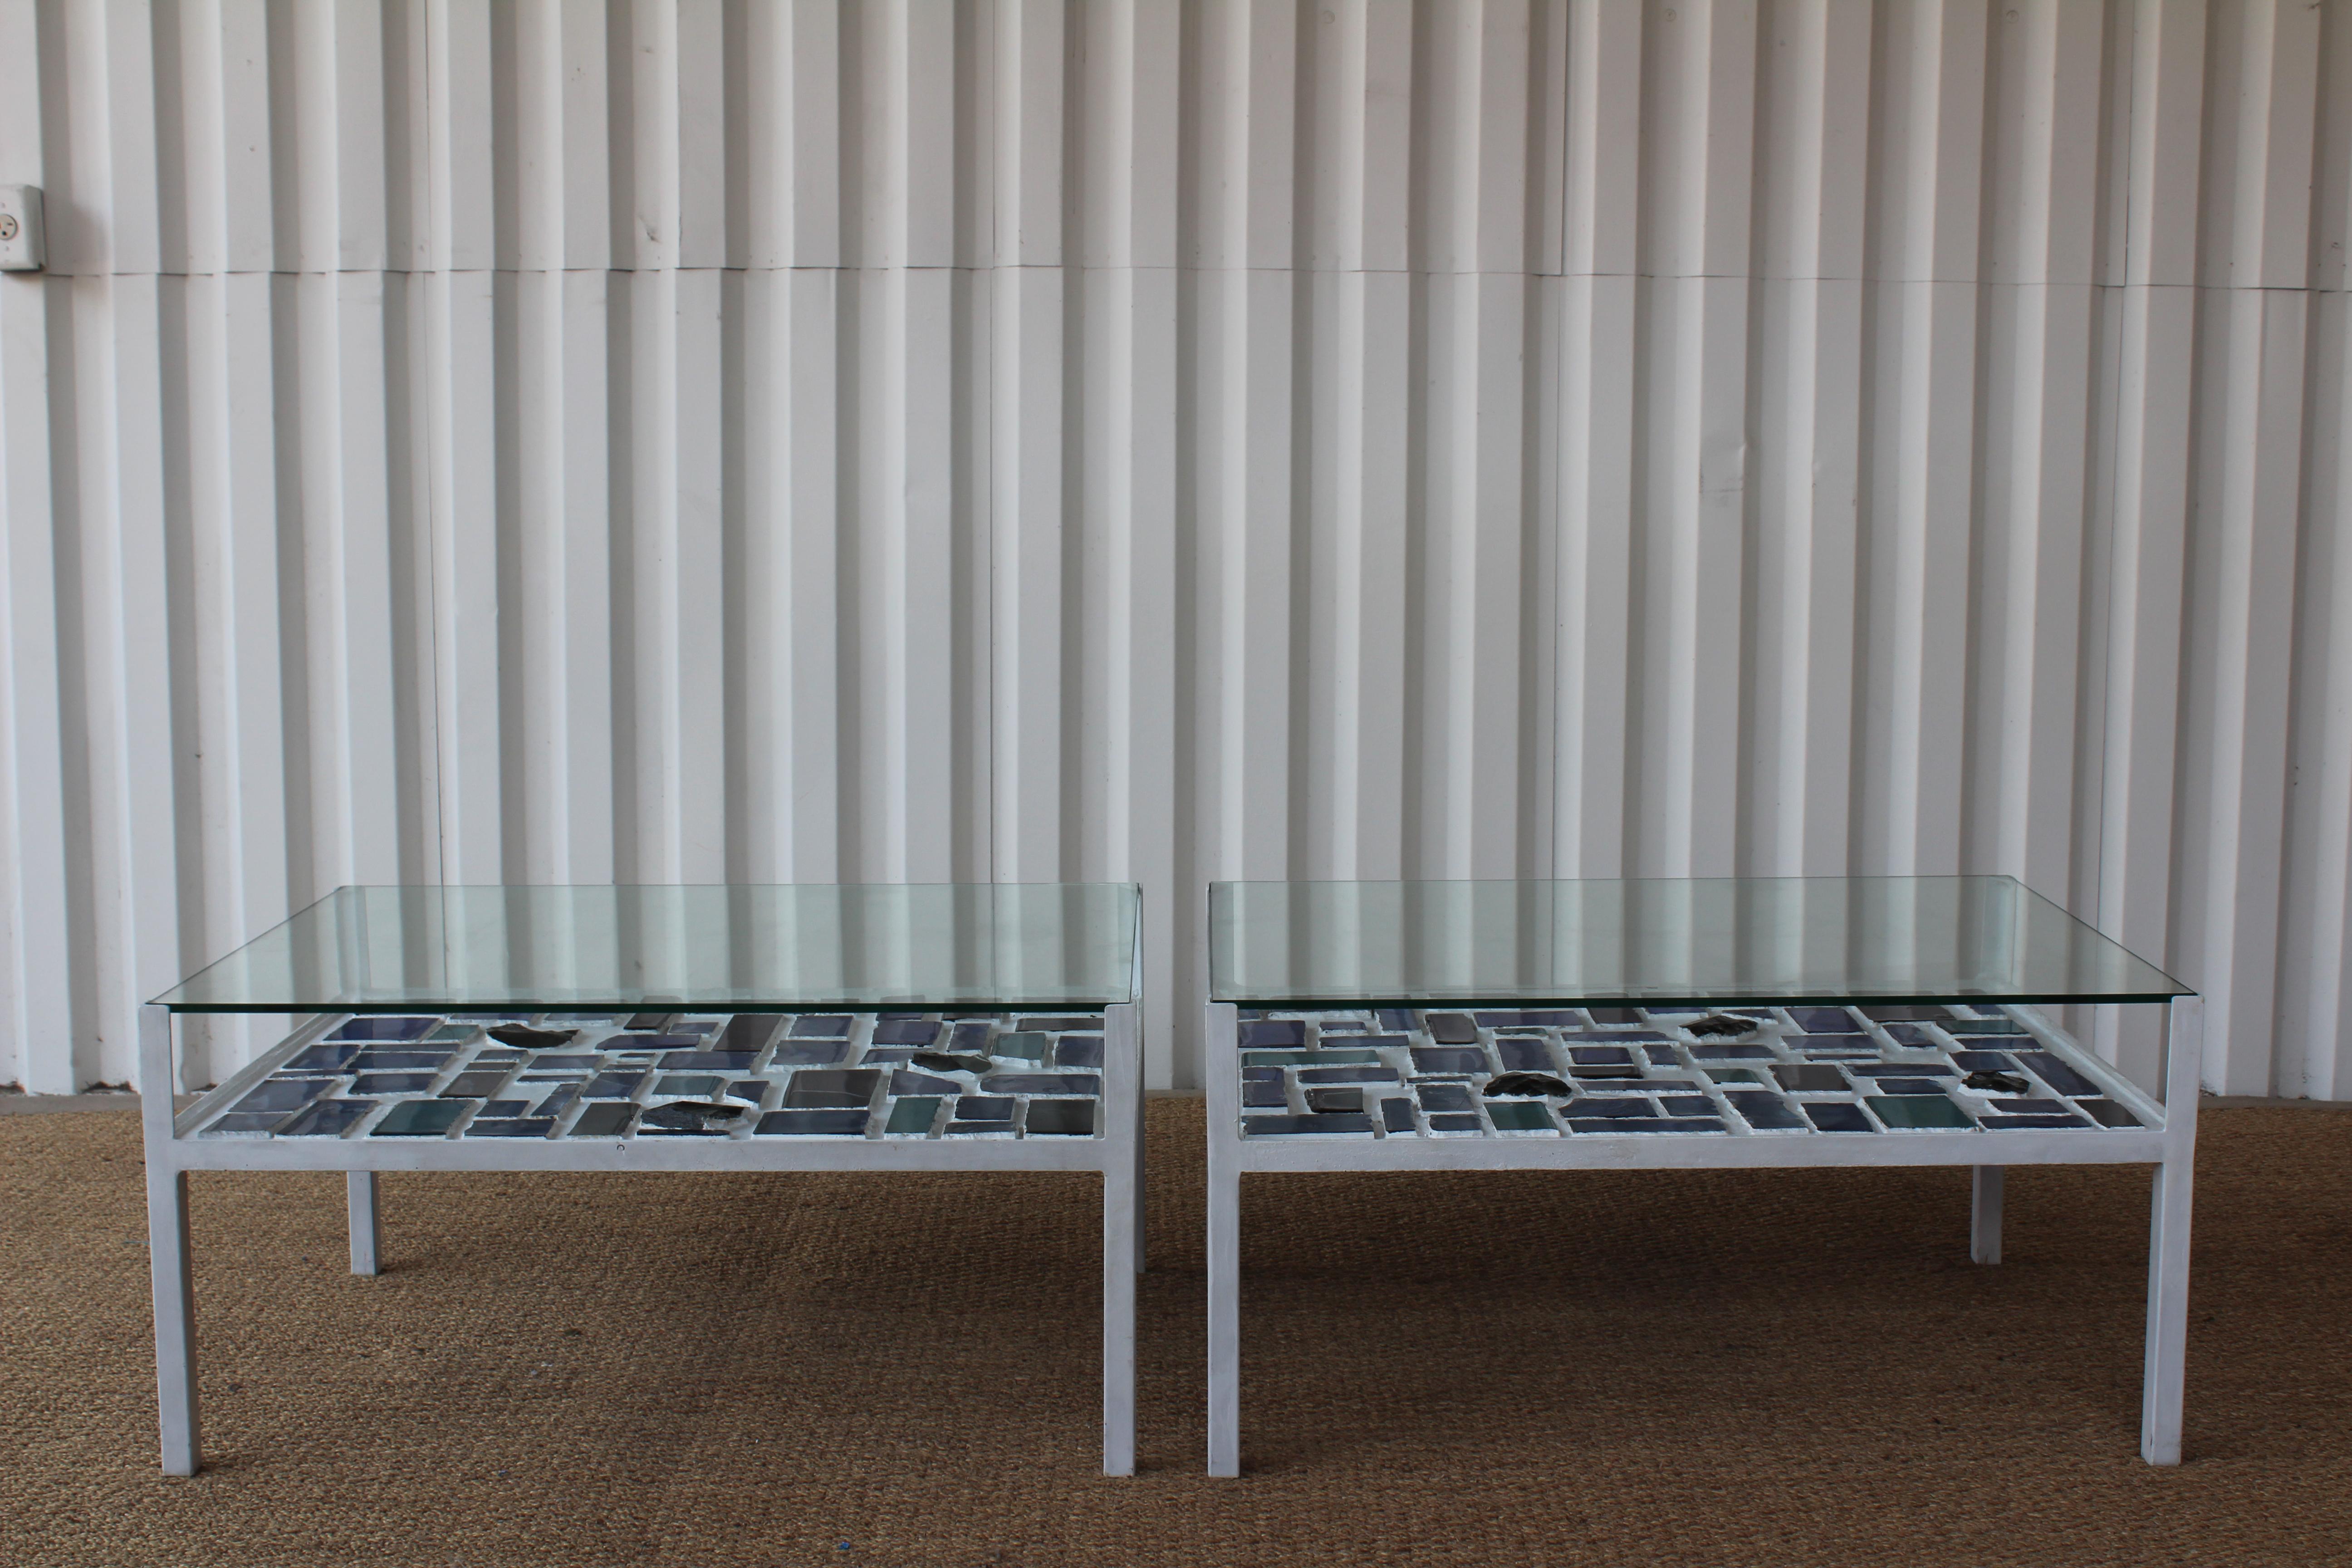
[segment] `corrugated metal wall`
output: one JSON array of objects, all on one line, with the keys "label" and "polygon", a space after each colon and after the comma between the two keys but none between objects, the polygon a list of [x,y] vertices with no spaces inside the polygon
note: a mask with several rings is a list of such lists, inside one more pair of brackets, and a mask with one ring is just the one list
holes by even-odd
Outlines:
[{"label": "corrugated metal wall", "polygon": [[[48,1091],[130,1076],[133,1004],[337,882],[1136,878],[1149,888],[1157,1083],[1193,1081],[1203,883],[1213,878],[2012,871],[2209,991],[2217,1089],[2341,1095],[2352,856],[2352,542],[2340,526],[2351,382],[2352,7],[2261,3],[1452,0],[518,4],[0,1],[0,178],[47,187],[51,269],[1,278],[0,1077]],[[197,1057],[201,1079],[246,1045],[231,1031]],[[2106,1047],[2145,1068],[2146,1036],[2111,1027]]]}]

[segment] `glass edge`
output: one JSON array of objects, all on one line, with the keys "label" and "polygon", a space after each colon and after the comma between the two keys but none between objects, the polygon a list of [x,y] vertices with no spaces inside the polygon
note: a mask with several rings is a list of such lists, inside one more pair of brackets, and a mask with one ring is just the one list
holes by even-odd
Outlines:
[{"label": "glass edge", "polygon": [[1450,1006],[1541,1007],[1641,1005],[1647,1008],[1712,1007],[1745,1005],[2118,1005],[2167,1003],[2200,994],[2185,988],[2175,992],[2082,994],[1896,992],[1720,993],[1702,995],[1672,993],[1554,994],[1482,992],[1438,995],[1399,996],[1390,995],[1307,996],[1275,994],[1211,994],[1211,1003],[1281,1008],[1287,1010]]}]

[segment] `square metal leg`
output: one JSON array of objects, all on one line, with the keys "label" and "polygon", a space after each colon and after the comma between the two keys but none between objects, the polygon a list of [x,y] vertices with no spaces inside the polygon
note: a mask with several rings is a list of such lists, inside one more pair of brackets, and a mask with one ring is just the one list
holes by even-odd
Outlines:
[{"label": "square metal leg", "polygon": [[1207,1126],[1208,1469],[1212,1476],[1236,1477],[1241,1473],[1238,1425],[1239,1381],[1239,1106],[1237,1009],[1231,1004],[1210,1004],[1207,1010],[1204,1059]]},{"label": "square metal leg", "polygon": [[200,1464],[200,1424],[195,1358],[186,1173],[171,1163],[174,1077],[173,1069],[170,1014],[163,1007],[142,1006],[140,1024],[140,1083],[144,1141],[152,1293],[155,1332],[161,1464],[165,1475],[194,1475]]},{"label": "square metal leg", "polygon": [[379,1236],[380,1206],[377,1175],[373,1172],[353,1171],[347,1173],[347,1201],[351,1270],[354,1275],[373,1276],[380,1272]]},{"label": "square metal leg", "polygon": [[1130,1477],[1135,1468],[1135,1321],[1140,1230],[1138,1146],[1140,1133],[1140,1054],[1138,1048],[1139,1007],[1121,1004],[1106,1009],[1103,1117],[1105,1140],[1103,1175],[1103,1412],[1104,1474]]},{"label": "square metal leg", "polygon": [[2194,1132],[2202,1060],[2202,998],[2189,995],[2173,1001],[2167,1033],[2166,1158],[2154,1173],[2142,1441],[2143,1458],[2153,1465],[2178,1465],[2181,1459]]},{"label": "square metal leg", "polygon": [[2002,1214],[2005,1170],[1998,1166],[1973,1167],[1971,1217],[1971,1259],[1978,1264],[1997,1265],[2001,1261]]}]

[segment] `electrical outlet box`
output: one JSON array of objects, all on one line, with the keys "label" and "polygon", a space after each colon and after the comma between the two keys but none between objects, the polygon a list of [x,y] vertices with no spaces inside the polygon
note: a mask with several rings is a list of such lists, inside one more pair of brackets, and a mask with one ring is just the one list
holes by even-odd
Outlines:
[{"label": "electrical outlet box", "polygon": [[38,187],[25,185],[0,185],[0,271],[39,270],[46,265],[41,192]]}]

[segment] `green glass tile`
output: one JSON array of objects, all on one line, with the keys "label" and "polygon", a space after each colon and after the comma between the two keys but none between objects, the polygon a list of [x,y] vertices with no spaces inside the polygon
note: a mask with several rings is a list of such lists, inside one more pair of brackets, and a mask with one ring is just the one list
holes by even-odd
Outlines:
[{"label": "green glass tile", "polygon": [[1487,1108],[1493,1124],[1498,1131],[1535,1131],[1554,1130],[1555,1124],[1540,1103],[1523,1102],[1489,1102]]},{"label": "green glass tile", "polygon": [[1244,1065],[1251,1067],[1319,1066],[1376,1064],[1381,1060],[1376,1051],[1361,1048],[1325,1049],[1316,1050],[1257,1050],[1243,1052]]},{"label": "green glass tile", "polygon": [[997,1037],[987,1047],[991,1055],[1041,1065],[1049,1054],[1052,1043],[1049,1036],[1042,1032],[1024,1031],[1007,1033]]},{"label": "green glass tile", "polygon": [[1941,1097],[1912,1096],[1867,1096],[1864,1102],[1889,1129],[1968,1129],[1973,1124],[1953,1101]]},{"label": "green glass tile", "polygon": [[394,1105],[371,1131],[373,1136],[403,1136],[433,1137],[444,1135],[472,1105],[473,1101],[435,1100],[404,1101]]},{"label": "green glass tile", "polygon": [[941,1097],[921,1096],[902,1098],[894,1103],[885,1131],[888,1135],[917,1136],[928,1134],[936,1118]]}]

